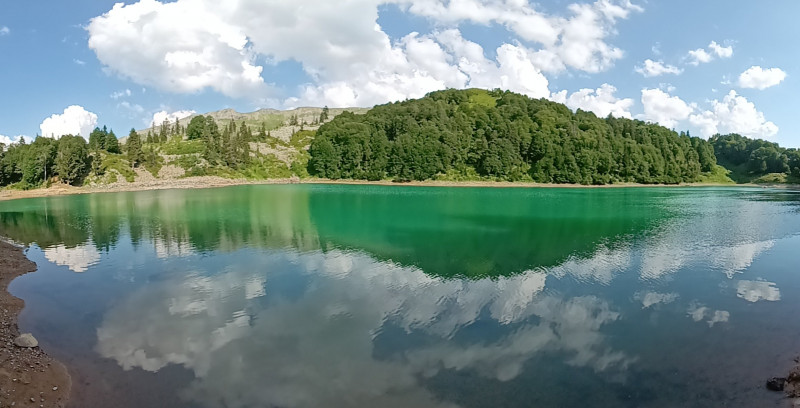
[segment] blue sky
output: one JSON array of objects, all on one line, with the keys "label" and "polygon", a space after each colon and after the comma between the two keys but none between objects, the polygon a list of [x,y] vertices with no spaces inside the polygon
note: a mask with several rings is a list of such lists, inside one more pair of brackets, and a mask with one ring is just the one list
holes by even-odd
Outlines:
[{"label": "blue sky", "polygon": [[787,147],[800,147],[800,126],[794,116],[794,95],[800,93],[794,44],[800,33],[795,20],[800,13],[800,1],[780,0],[767,4],[734,0],[671,1],[615,0],[580,1],[472,0],[344,0],[339,2],[259,0],[228,2],[201,0],[115,2],[98,0],[73,2],[50,1],[5,1],[0,8],[0,142],[38,134],[85,133],[95,125],[108,125],[122,137],[131,128],[145,128],[151,121],[228,108],[244,111],[301,106],[364,106],[420,96],[435,89],[472,87],[503,88],[565,103],[572,108],[647,120],[700,136],[733,132],[775,141]]}]

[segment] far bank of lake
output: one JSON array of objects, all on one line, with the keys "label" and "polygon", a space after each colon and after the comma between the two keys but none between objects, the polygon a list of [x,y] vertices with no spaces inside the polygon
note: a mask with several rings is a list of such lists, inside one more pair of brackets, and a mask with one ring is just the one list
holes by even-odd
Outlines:
[{"label": "far bank of lake", "polygon": [[301,179],[297,178],[258,180],[236,179],[210,176],[173,179],[155,179],[143,182],[119,182],[114,184],[76,187],[63,184],[55,184],[47,188],[41,188],[29,190],[0,189],[0,201],[27,198],[62,196],[66,195],[175,189],[193,189],[214,188],[241,185],[309,184],[355,185],[406,186],[439,187],[481,187],[504,188],[625,188],[670,187],[737,187],[768,188],[800,190],[800,185],[786,184],[731,184],[695,183],[668,185],[659,185],[628,183],[601,185],[549,184],[529,182],[473,181],[442,181],[436,180],[401,182],[394,182],[389,180],[379,181],[318,179],[319,178]]}]

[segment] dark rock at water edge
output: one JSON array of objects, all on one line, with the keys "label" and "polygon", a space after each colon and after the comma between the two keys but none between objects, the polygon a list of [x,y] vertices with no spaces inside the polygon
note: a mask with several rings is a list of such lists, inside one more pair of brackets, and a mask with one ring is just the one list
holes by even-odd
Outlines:
[{"label": "dark rock at water edge", "polygon": [[770,391],[774,391],[778,392],[780,391],[784,391],[787,380],[786,378],[773,377],[766,382],[766,386]]}]

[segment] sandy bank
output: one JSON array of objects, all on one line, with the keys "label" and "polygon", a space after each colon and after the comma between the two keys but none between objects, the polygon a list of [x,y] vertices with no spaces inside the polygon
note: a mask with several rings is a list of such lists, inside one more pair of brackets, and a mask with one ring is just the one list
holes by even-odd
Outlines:
[{"label": "sandy bank", "polygon": [[66,367],[46,354],[40,347],[22,348],[15,345],[13,340],[20,335],[16,318],[24,306],[24,302],[10,294],[7,290],[10,283],[14,278],[36,270],[36,265],[25,257],[22,248],[0,241],[0,406],[31,407],[65,407],[70,394],[71,380]]},{"label": "sandy bank", "polygon": [[695,183],[672,185],[652,185],[631,183],[595,186],[589,186],[570,184],[547,184],[524,182],[465,181],[461,182],[428,180],[399,183],[387,181],[339,180],[317,179],[278,179],[253,181],[244,179],[229,179],[218,177],[192,177],[176,179],[154,179],[129,183],[118,183],[101,186],[92,186],[76,187],[60,184],[56,184],[51,187],[24,191],[4,189],[0,191],[0,201],[16,199],[81,194],[172,189],[184,189],[211,188],[241,185],[304,184],[359,185],[405,186],[420,187],[481,187],[504,188],[635,188],[658,187],[707,187],[711,186],[730,187],[741,187],[778,188],[800,190],[800,186],[796,185],[715,184],[705,183]]}]

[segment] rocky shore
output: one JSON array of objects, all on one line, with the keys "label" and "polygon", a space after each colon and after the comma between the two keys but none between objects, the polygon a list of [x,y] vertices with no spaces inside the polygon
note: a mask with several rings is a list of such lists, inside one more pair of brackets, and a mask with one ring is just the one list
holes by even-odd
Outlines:
[{"label": "rocky shore", "polygon": [[31,336],[19,332],[17,317],[24,305],[23,301],[13,296],[7,291],[9,283],[16,277],[36,270],[36,265],[26,258],[21,248],[0,240],[0,407],[65,407],[69,398],[71,386],[71,379],[65,366],[49,356],[38,346],[38,342]]}]

